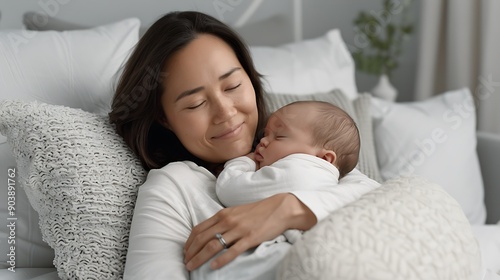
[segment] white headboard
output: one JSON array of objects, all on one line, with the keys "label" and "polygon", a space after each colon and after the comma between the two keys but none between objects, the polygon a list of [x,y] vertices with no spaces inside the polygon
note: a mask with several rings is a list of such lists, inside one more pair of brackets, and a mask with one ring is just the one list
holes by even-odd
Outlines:
[{"label": "white headboard", "polygon": [[[218,0],[214,1],[196,0],[183,1],[171,0],[145,0],[140,2],[133,0],[108,0],[106,1],[93,1],[89,3],[85,1],[53,1],[54,5],[49,5],[43,1],[9,1],[1,8],[3,9],[1,29],[18,29],[23,28],[22,17],[31,12],[44,15],[50,19],[42,30],[65,30],[84,28],[107,24],[131,17],[138,17],[141,21],[143,30],[147,28],[161,16],[171,11],[193,10],[207,13],[232,26],[242,35],[249,44],[274,46],[299,40],[303,38],[303,19],[302,0],[275,0],[271,1],[255,0],[251,1],[235,0]],[[38,23],[46,21],[41,18],[37,17]],[[319,32],[315,36],[323,33]]]},{"label": "white headboard", "polygon": [[[302,31],[303,33],[302,24],[302,0],[293,0],[293,29],[294,41],[297,42],[302,40],[303,36]],[[242,28],[255,13],[259,8],[263,2],[263,0],[254,0],[241,16],[233,25],[236,28]]]}]

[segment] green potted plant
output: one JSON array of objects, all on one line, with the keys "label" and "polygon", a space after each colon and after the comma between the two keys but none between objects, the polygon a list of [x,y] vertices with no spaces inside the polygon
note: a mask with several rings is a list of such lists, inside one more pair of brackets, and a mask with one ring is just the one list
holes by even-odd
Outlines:
[{"label": "green potted plant", "polygon": [[397,93],[396,89],[391,85],[389,80],[392,73],[399,65],[398,61],[402,52],[402,46],[404,41],[406,41],[413,32],[413,24],[408,21],[408,13],[412,0],[383,0],[383,6],[382,10],[378,12],[372,11],[368,13],[361,11],[354,21],[355,29],[355,44],[358,47],[351,53],[355,62],[357,70],[379,76],[379,82],[376,87],[372,90],[373,94],[388,100],[395,100]]}]

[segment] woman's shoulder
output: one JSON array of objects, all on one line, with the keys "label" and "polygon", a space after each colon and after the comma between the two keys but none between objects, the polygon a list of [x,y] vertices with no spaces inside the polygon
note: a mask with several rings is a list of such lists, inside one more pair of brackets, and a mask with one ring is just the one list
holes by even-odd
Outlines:
[{"label": "woman's shoulder", "polygon": [[[215,183],[216,177],[206,169],[190,161],[179,161],[170,163],[161,168],[150,170],[145,183],[141,187],[141,189],[158,188],[167,191],[172,191],[176,189],[186,189],[188,186],[197,185],[209,186]],[[168,186],[168,188],[164,187]]]},{"label": "woman's shoulder", "polygon": [[208,201],[212,199],[212,195],[215,191],[215,176],[208,172],[203,170],[203,168],[191,162],[172,162],[161,168],[150,170],[145,182],[139,187],[138,194],[143,200],[147,200],[153,203],[152,201],[160,201],[162,205],[181,209],[186,210],[187,205],[191,205],[190,201],[194,198],[205,203],[213,203]]},{"label": "woman's shoulder", "polygon": [[176,177],[191,176],[195,175],[198,177],[206,177],[206,179],[215,179],[215,176],[211,173],[205,168],[191,161],[178,161],[176,162],[172,162],[166,165],[161,168],[155,169],[150,170],[148,176],[159,176]]}]

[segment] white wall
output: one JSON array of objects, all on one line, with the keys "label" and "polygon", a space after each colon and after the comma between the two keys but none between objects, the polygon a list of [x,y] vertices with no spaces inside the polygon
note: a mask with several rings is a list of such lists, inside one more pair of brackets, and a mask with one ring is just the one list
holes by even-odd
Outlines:
[{"label": "white wall", "polygon": [[[383,0],[357,0],[353,1],[335,0],[317,0],[304,2],[304,19],[305,17],[304,31],[305,37],[308,38],[319,36],[329,29],[333,27],[340,29],[344,40],[351,50],[357,47],[354,40],[354,34],[353,21],[361,10],[368,13],[373,12],[378,14],[381,10]],[[412,38],[404,44],[403,53],[400,62],[400,66],[393,74],[391,81],[399,92],[398,101],[408,101],[413,100],[414,85],[415,81],[418,46],[418,30],[415,29]],[[359,92],[368,91],[377,83],[378,78],[374,76],[357,72],[356,77]],[[414,0],[412,6],[410,17],[415,22],[414,27],[418,29],[418,21],[420,18],[420,0]],[[396,0],[395,4],[403,2]]]},{"label": "white wall", "polygon": [[[138,17],[144,26],[148,26],[164,13],[174,10],[196,10],[205,12],[229,23],[235,23],[251,2],[248,0],[141,0],[4,0],[0,0],[0,29],[13,29],[22,28],[22,15],[29,10],[44,13],[61,20],[87,27],[108,23],[128,17]],[[344,39],[351,49],[355,48],[352,22],[360,10],[378,12],[381,8],[382,0],[358,0],[354,1],[336,0],[303,0],[303,35],[305,39],[320,36],[330,29],[338,27],[341,31]],[[290,25],[291,17],[291,0],[271,0],[265,1],[250,25],[239,30],[249,44],[268,45],[276,45],[292,41],[293,35]],[[399,67],[392,77],[393,83],[400,92],[398,101],[405,101],[412,100],[416,68],[418,37],[417,29],[412,39],[406,43]],[[359,91],[367,91],[375,85],[378,78],[359,72],[356,76]],[[419,18],[419,0],[413,4],[412,17],[416,22]]]}]

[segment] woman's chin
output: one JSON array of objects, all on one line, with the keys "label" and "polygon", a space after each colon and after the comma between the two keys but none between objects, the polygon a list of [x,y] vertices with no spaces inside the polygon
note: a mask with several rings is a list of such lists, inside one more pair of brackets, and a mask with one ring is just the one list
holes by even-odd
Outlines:
[{"label": "woman's chin", "polygon": [[251,151],[251,145],[243,145],[239,147],[238,146],[234,147],[229,146],[222,149],[222,153],[223,153],[225,160],[223,161],[226,161],[237,157],[244,156],[250,153]]}]

